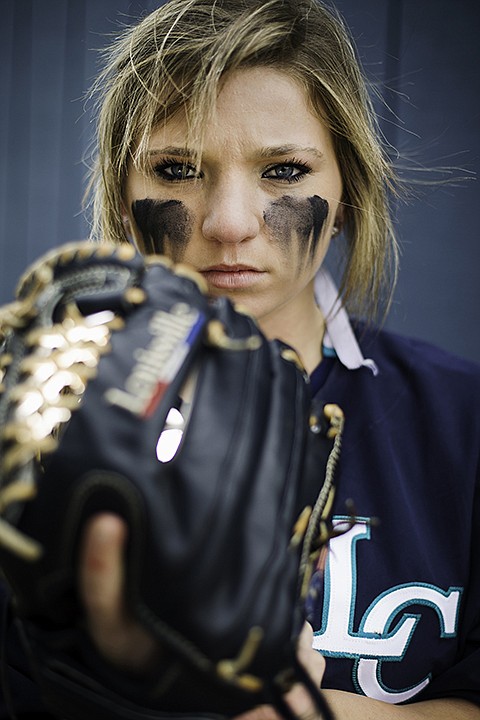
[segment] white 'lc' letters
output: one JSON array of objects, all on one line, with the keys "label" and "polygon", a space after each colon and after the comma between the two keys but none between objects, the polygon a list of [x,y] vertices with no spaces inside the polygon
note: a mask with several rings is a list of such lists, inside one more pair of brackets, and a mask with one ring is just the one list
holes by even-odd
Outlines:
[{"label": "white 'lc' letters", "polygon": [[[392,703],[403,702],[420,692],[430,681],[429,677],[424,678],[412,687],[402,690],[389,689],[381,682],[381,664],[386,661],[402,661],[416,627],[421,620],[421,615],[404,614],[395,627],[390,628],[393,618],[411,605],[427,605],[435,610],[438,616],[441,637],[455,637],[461,592],[459,588],[450,588],[445,592],[434,586],[418,583],[411,583],[390,588],[378,596],[366,611],[361,621],[358,632],[353,631],[353,620],[356,597],[356,542],[370,538],[370,527],[367,520],[359,520],[350,530],[332,540],[325,575],[325,595],[321,630],[315,633],[313,646],[326,656],[355,658],[353,681],[360,691],[370,697]],[[335,525],[344,522],[344,518],[336,518]]]}]

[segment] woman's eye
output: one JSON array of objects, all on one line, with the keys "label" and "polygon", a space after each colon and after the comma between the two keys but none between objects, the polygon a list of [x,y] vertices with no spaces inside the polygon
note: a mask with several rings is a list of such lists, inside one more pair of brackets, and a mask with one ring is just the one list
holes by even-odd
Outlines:
[{"label": "woman's eye", "polygon": [[189,180],[198,177],[198,174],[196,170],[192,165],[181,163],[163,162],[165,163],[159,163],[154,166],[154,171],[157,176],[168,181],[176,181]]},{"label": "woman's eye", "polygon": [[265,178],[273,179],[290,182],[294,182],[301,179],[310,172],[310,167],[300,164],[285,163],[287,164],[278,164],[269,168],[263,173],[262,177]]}]

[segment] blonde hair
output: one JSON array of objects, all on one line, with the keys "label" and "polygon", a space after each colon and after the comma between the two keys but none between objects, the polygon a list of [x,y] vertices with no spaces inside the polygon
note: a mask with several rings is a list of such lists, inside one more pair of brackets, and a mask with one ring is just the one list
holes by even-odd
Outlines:
[{"label": "blonde hair", "polygon": [[331,131],[344,185],[342,234],[346,243],[341,290],[344,301],[351,312],[371,317],[386,299],[388,304],[395,281],[398,255],[388,202],[390,192],[394,190],[394,176],[381,144],[369,93],[350,37],[338,13],[317,0],[171,0],[125,31],[105,52],[105,66],[92,91],[98,103],[98,146],[91,181],[93,193],[93,238],[127,242],[121,211],[123,190],[129,161],[147,173],[146,151],[152,130],[182,110],[186,110],[189,129],[188,147],[197,148],[200,156],[203,135],[217,98],[221,82],[227,74],[239,68],[265,66],[285,72],[303,87],[317,116]]}]

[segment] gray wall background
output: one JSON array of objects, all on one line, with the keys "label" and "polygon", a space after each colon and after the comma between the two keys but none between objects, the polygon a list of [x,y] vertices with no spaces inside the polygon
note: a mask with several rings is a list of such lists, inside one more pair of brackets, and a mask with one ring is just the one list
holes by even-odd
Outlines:
[{"label": "gray wall background", "polygon": [[[421,337],[464,356],[480,362],[480,240],[477,222],[480,208],[480,180],[471,179],[480,166],[480,2],[476,0],[336,0],[354,34],[364,66],[386,103],[377,105],[387,140],[399,151],[405,177],[416,179],[407,202],[400,202],[396,209],[402,252],[400,280],[387,326],[401,333]],[[84,107],[83,95],[96,73],[98,52],[116,28],[161,3],[147,0],[0,0],[0,303],[11,300],[17,278],[28,263],[53,246],[88,236],[88,228],[82,214],[85,169],[83,160],[92,132],[91,120]],[[463,180],[422,186],[420,180],[454,178],[458,173],[426,173],[421,168],[461,167]]]}]

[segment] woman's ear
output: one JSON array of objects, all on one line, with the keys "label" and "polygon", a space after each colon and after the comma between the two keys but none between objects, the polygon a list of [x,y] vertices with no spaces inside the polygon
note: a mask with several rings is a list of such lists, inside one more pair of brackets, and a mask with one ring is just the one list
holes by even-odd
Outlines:
[{"label": "woman's ear", "polygon": [[334,223],[332,230],[332,238],[340,234],[343,228],[344,222],[344,207],[342,203],[340,203],[336,211]]},{"label": "woman's ear", "polygon": [[120,210],[121,218],[125,231],[127,241],[136,248],[139,252],[143,252],[144,245],[142,236],[136,224],[134,219],[127,209],[124,203],[122,202]]},{"label": "woman's ear", "polygon": [[126,234],[130,237],[132,236],[131,222],[130,219],[129,215],[125,206],[123,202],[122,201],[121,210],[121,216],[122,222],[124,226]]}]

